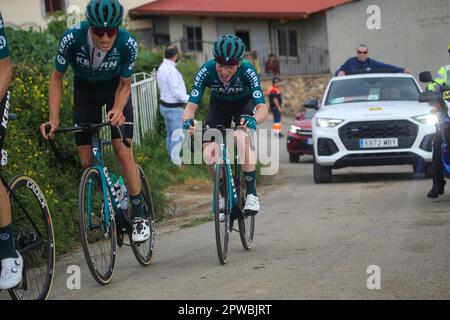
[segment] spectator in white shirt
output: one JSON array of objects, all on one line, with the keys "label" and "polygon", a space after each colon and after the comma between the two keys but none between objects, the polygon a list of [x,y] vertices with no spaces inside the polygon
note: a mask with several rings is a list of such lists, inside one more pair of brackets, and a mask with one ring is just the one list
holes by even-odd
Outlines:
[{"label": "spectator in white shirt", "polygon": [[158,69],[157,74],[157,81],[160,92],[160,112],[165,121],[166,133],[166,143],[168,152],[171,159],[174,164],[179,165],[182,163],[179,155],[183,138],[183,133],[182,129],[183,125],[182,118],[184,104],[188,101],[189,97],[182,75],[176,68],[179,57],[179,52],[176,45],[169,45],[165,51],[165,59]]}]

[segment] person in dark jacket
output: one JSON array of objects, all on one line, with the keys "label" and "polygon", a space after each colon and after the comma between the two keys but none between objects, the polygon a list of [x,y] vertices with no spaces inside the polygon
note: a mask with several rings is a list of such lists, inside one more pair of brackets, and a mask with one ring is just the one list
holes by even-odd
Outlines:
[{"label": "person in dark jacket", "polygon": [[350,58],[339,68],[335,71],[335,76],[343,76],[349,73],[362,71],[369,72],[380,70],[384,70],[394,72],[411,74],[411,70],[408,68],[402,68],[380,62],[376,60],[372,59],[367,56],[369,51],[367,45],[363,44],[360,44],[357,49],[357,56]]}]

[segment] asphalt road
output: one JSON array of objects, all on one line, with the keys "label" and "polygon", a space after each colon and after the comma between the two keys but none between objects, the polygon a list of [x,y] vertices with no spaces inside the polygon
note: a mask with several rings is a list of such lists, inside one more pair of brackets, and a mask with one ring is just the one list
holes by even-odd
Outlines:
[{"label": "asphalt road", "polygon": [[[102,288],[92,279],[81,252],[60,259],[51,298],[56,299],[324,299],[450,299],[450,191],[435,201],[425,197],[432,181],[423,178],[415,179],[410,166],[352,168],[336,170],[333,182],[325,185],[314,185],[312,174],[312,157],[304,157],[299,164],[289,164],[284,138],[281,143],[280,171],[262,191],[261,197],[262,209],[257,218],[254,248],[247,252],[243,249],[236,231],[231,234],[228,263],[223,266],[219,264],[215,247],[214,226],[212,222],[186,229],[167,228],[158,231],[155,260],[149,268],[140,267],[129,248],[118,249],[118,262],[113,282]],[[66,268],[73,263],[81,268],[81,289],[68,290]],[[379,269],[379,282],[369,282],[379,285],[379,289],[368,289],[369,265]],[[289,127],[285,123],[284,132]]]}]

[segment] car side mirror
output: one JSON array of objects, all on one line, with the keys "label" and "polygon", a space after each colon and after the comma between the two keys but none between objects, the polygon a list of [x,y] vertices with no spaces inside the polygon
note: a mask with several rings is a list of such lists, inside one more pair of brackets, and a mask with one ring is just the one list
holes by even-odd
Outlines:
[{"label": "car side mirror", "polygon": [[305,108],[318,110],[319,109],[318,106],[318,100],[316,99],[310,99],[306,101],[304,105]]},{"label": "car side mirror", "polygon": [[418,99],[419,102],[426,102],[431,103],[435,102],[439,100],[439,94],[429,91],[425,91],[421,93],[420,92]]},{"label": "car side mirror", "polygon": [[419,74],[419,80],[423,83],[428,83],[433,82],[433,79],[431,73],[428,71],[424,71]]}]

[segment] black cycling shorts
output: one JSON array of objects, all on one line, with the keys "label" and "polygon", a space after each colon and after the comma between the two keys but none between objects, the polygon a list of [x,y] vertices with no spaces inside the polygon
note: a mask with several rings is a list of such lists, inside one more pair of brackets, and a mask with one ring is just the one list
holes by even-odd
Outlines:
[{"label": "black cycling shorts", "polygon": [[10,93],[8,90],[4,97],[0,103],[0,122],[1,120],[0,127],[0,154],[3,147],[6,135],[6,130],[8,122],[9,106]]},{"label": "black cycling shorts", "polygon": [[[249,97],[245,99],[238,101],[234,102],[230,102],[224,101],[211,97],[210,101],[210,105],[208,111],[206,120],[204,126],[204,130],[208,128],[214,128],[218,125],[224,126],[226,128],[231,128],[232,121],[234,121],[235,125],[239,125],[239,121],[242,116],[245,115],[253,116],[256,112],[256,108],[253,100]],[[208,141],[204,140],[204,142],[210,142]]]},{"label": "black cycling shorts", "polygon": [[[102,123],[102,108],[105,104],[107,112],[111,110],[114,104],[115,95],[119,82],[119,78],[95,84],[84,83],[75,77],[74,86],[74,104],[73,119],[74,125],[82,126],[91,123]],[[124,126],[124,130],[126,138],[131,139],[133,138],[133,109],[131,95],[123,111],[126,121]],[[91,145],[91,134],[87,133],[75,133],[74,135],[77,146]],[[111,135],[112,139],[120,138],[119,134],[116,129],[111,127]]]}]

